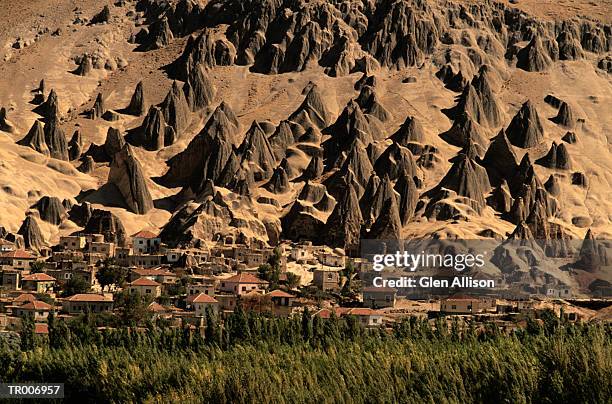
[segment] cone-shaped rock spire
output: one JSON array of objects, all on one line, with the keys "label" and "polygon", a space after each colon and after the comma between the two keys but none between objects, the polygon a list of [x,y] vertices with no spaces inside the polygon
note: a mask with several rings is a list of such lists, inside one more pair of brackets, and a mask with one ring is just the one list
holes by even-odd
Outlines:
[{"label": "cone-shaped rock spire", "polygon": [[307,121],[311,122],[320,129],[327,127],[331,122],[332,117],[330,112],[329,112],[321,94],[319,88],[316,84],[312,83],[312,84],[304,100],[295,112],[290,115],[289,120],[293,121],[300,124],[305,127],[309,126]]},{"label": "cone-shaped rock spire", "polygon": [[270,180],[264,187],[269,191],[276,194],[287,192],[290,188],[289,180],[285,171],[282,167],[278,166],[275,170]]},{"label": "cone-shaped rock spire", "polygon": [[518,167],[517,161],[517,157],[503,129],[502,129],[496,137],[492,139],[483,159],[482,164],[486,169],[490,179],[493,184],[497,184],[502,180],[513,177]]},{"label": "cone-shaped rock spire", "polygon": [[189,118],[190,110],[184,93],[176,81],[174,81],[170,90],[164,100],[160,105],[160,107],[164,115],[165,120],[168,125],[172,126],[178,138],[184,129],[186,129],[189,122]]},{"label": "cone-shaped rock spire", "polygon": [[417,188],[412,177],[405,175],[401,175],[395,185],[395,189],[399,195],[399,205],[398,207],[400,216],[401,224],[404,225],[410,221],[414,215],[419,196]]},{"label": "cone-shaped rock spire", "polygon": [[545,156],[537,160],[536,163],[543,166],[548,168],[559,169],[570,169],[571,165],[569,153],[564,143],[558,145],[554,142],[553,142],[549,151]]},{"label": "cone-shaped rock spire", "polygon": [[50,154],[49,150],[45,141],[45,138],[43,126],[40,121],[36,120],[26,136],[24,138],[17,142],[20,145],[29,147],[45,155],[45,156],[49,156]]},{"label": "cone-shaped rock spire", "polygon": [[603,266],[607,266],[611,263],[609,258],[607,255],[606,247],[595,238],[590,228],[586,234],[580,249],[578,261],[576,262],[576,266],[588,272],[596,272]]},{"label": "cone-shaped rock spire", "polygon": [[325,227],[326,243],[334,247],[344,248],[346,252],[352,251],[354,252],[358,250],[363,219],[360,210],[358,197],[353,187],[349,184],[345,192],[339,202],[337,203],[328,219]]},{"label": "cone-shaped rock spire", "polygon": [[129,145],[125,145],[119,153],[115,154],[110,169],[108,182],[113,184],[117,187],[124,198],[124,201],[131,211],[137,214],[142,214],[146,213],[153,208],[153,202],[146,183],[144,174],[139,162],[135,157]]},{"label": "cone-shaped rock spire", "polygon": [[545,70],[553,63],[539,36],[536,33],[533,37],[527,46],[526,46],[517,53],[517,67],[530,72],[541,71]]},{"label": "cone-shaped rock spire", "polygon": [[6,108],[2,107],[1,109],[0,107],[0,131],[11,133],[13,133],[15,130],[14,126],[8,121]]},{"label": "cone-shaped rock spire", "polygon": [[450,144],[459,147],[465,147],[469,144],[470,140],[472,141],[481,147],[484,148],[486,144],[486,138],[483,130],[468,114],[464,113],[456,117],[451,128],[445,132],[441,133],[439,136],[444,140]]},{"label": "cone-shaped rock spire", "polygon": [[566,102],[562,102],[559,109],[558,114],[551,120],[559,125],[560,125],[570,129],[574,127],[576,122],[573,112],[570,106]]},{"label": "cone-shaped rock spire", "polygon": [[444,188],[455,191],[459,195],[469,198],[477,202],[480,207],[485,206],[485,195],[490,191],[490,184],[484,168],[480,166],[464,154],[459,154],[449,171],[434,190],[427,193],[433,195],[438,194],[442,188]]},{"label": "cone-shaped rock spire", "polygon": [[110,211],[95,209],[92,213],[83,230],[83,234],[103,234],[105,242],[112,242],[119,246],[127,246],[127,233],[120,219]]},{"label": "cone-shaped rock spire", "polygon": [[215,88],[212,82],[202,67],[198,65],[193,68],[190,72],[187,80],[187,84],[185,92],[188,103],[192,111],[197,111],[210,105],[214,98],[215,92]]},{"label": "cone-shaped rock spire", "polygon": [[392,135],[391,135],[390,139],[399,144],[405,146],[410,142],[423,142],[425,135],[424,129],[419,120],[412,116],[408,116],[404,122],[396,132]]},{"label": "cone-shaped rock spire", "polygon": [[261,178],[269,178],[274,169],[275,163],[274,153],[260,125],[254,120],[251,127],[247,133],[243,142],[238,149],[238,153],[242,156],[242,160],[254,164],[254,168],[260,172]]},{"label": "cone-shaped rock spire", "polygon": [[140,116],[144,114],[146,110],[146,103],[145,99],[143,82],[141,81],[136,84],[135,90],[131,98],[129,105],[125,108],[124,112],[128,114],[136,116]]},{"label": "cone-shaped rock spire", "polygon": [[361,90],[359,95],[356,100],[356,101],[360,106],[365,113],[372,115],[378,118],[381,122],[385,122],[389,120],[392,116],[390,112],[383,106],[377,96],[375,91],[373,87],[368,86],[364,86]]},{"label": "cone-shaped rock spire", "polygon": [[399,240],[401,237],[401,230],[402,226],[397,202],[395,198],[387,199],[383,208],[384,214],[379,215],[377,219],[372,226],[368,234],[368,238],[383,240]]},{"label": "cone-shaped rock spire", "polygon": [[17,233],[23,237],[25,247],[32,250],[37,251],[44,247],[45,241],[39,226],[34,217],[30,215],[28,215],[22,224]]},{"label": "cone-shaped rock spire", "polygon": [[515,146],[523,148],[531,148],[541,143],[543,139],[543,128],[537,111],[534,105],[528,100],[527,100],[511,121],[506,131],[509,141]]},{"label": "cone-shaped rock spire", "polygon": [[65,209],[58,197],[54,197],[44,196],[35,204],[35,207],[38,211],[42,220],[55,225],[59,225],[62,221],[66,214]]},{"label": "cone-shaped rock spire", "polygon": [[83,144],[80,132],[79,130],[75,130],[71,139],[68,144],[69,158],[71,161],[78,160],[81,156]]},{"label": "cone-shaped rock spire", "polygon": [[56,117],[48,121],[44,126],[44,132],[45,142],[47,145],[51,157],[62,160],[67,160],[69,159],[67,142],[65,134],[59,125],[59,118]]}]

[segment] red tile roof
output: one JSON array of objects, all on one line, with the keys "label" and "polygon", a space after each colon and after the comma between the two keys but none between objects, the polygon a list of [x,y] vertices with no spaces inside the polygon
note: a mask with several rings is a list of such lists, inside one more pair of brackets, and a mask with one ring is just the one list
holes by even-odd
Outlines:
[{"label": "red tile roof", "polygon": [[295,296],[281,290],[274,290],[268,294],[268,296],[273,297],[279,297],[294,298]]},{"label": "red tile roof", "polygon": [[158,238],[158,235],[150,231],[144,230],[142,230],[132,235],[133,238],[138,238],[151,239]]},{"label": "red tile roof", "polygon": [[332,311],[324,308],[313,314],[319,317],[324,319],[328,319],[331,318],[332,314]]},{"label": "red tile roof", "polygon": [[192,303],[219,303],[216,299],[211,296],[207,295],[203,293],[199,293],[192,301]]},{"label": "red tile roof", "polygon": [[103,295],[97,294],[92,294],[76,294],[68,298],[67,300],[73,302],[112,302],[112,298],[111,297],[107,297]]},{"label": "red tile roof", "polygon": [[18,296],[18,297],[14,299],[14,303],[30,302],[33,301],[37,300],[35,296],[31,294],[27,293],[23,293]]},{"label": "red tile roof", "polygon": [[14,250],[16,251],[12,251],[6,252],[0,255],[0,257],[5,258],[27,259],[35,259],[35,257],[26,251],[24,250]]},{"label": "red tile roof", "polygon": [[52,306],[46,303],[41,301],[36,300],[24,304],[18,307],[21,309],[38,311],[43,310],[51,310]]},{"label": "red tile roof", "polygon": [[147,308],[148,311],[155,312],[166,312],[167,310],[165,307],[156,302],[152,302]]},{"label": "red tile roof", "polygon": [[221,281],[223,282],[236,283],[259,284],[268,284],[268,282],[263,280],[252,274],[243,272]]},{"label": "red tile roof", "polygon": [[43,273],[34,273],[36,274],[32,274],[23,276],[22,281],[56,281],[56,279],[47,274]]},{"label": "red tile roof", "polygon": [[131,286],[149,286],[156,287],[161,285],[159,283],[154,281],[147,278],[138,278],[138,279],[134,281],[129,284]]},{"label": "red tile roof", "polygon": [[352,308],[346,312],[346,315],[367,316],[378,314],[373,310],[369,308]]},{"label": "red tile roof", "polygon": [[35,326],[35,334],[48,334],[48,324],[44,323],[36,323]]}]

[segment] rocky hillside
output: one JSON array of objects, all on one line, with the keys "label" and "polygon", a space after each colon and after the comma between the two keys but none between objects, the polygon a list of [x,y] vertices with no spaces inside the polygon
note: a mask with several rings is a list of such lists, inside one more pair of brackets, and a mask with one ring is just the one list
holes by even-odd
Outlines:
[{"label": "rocky hillside", "polygon": [[[87,229],[124,243],[126,234],[145,228],[159,230],[166,244],[196,246],[230,236],[239,241],[309,240],[356,252],[360,239],[437,238],[528,240],[550,258],[578,257],[585,238],[591,246],[612,236],[612,203],[608,195],[612,181],[611,116],[612,86],[612,29],[608,22],[566,11],[546,17],[525,7],[491,1],[469,2],[434,0],[180,0],[176,1],[144,0],[108,2],[60,2],[33,21],[23,20],[2,30],[3,54],[0,89],[0,223],[7,238],[21,234],[27,247],[35,249],[56,241],[59,235]],[[607,259],[598,246],[589,254],[598,258],[597,271],[534,271],[530,266],[498,264],[500,273],[518,271],[535,282],[544,277],[587,290],[593,280],[612,281]]]}]

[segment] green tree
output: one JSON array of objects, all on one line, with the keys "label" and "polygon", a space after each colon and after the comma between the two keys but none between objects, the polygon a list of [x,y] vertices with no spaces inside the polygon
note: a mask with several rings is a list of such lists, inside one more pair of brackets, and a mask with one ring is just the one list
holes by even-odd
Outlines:
[{"label": "green tree", "polygon": [[46,264],[42,261],[34,261],[30,263],[30,269],[31,273],[42,273],[44,269],[45,265]]},{"label": "green tree", "polygon": [[292,289],[294,289],[300,286],[300,276],[296,274],[291,272],[287,272],[286,275],[286,284],[287,288]]},{"label": "green tree", "polygon": [[121,286],[126,280],[129,274],[129,270],[127,268],[116,265],[115,258],[109,257],[103,261],[102,265],[96,273],[96,277],[101,286],[103,290],[108,286],[113,285]]},{"label": "green tree", "polygon": [[21,341],[20,345],[22,351],[28,351],[32,350],[35,346],[35,326],[34,319],[32,315],[27,315],[21,318],[21,328],[20,337]]},{"label": "green tree", "polygon": [[218,320],[216,315],[211,307],[207,307],[205,312],[206,318],[206,331],[205,338],[206,342],[210,345],[219,345],[221,341],[220,329]]},{"label": "green tree", "polygon": [[78,275],[73,275],[66,283],[62,294],[65,298],[76,294],[87,293],[90,289],[90,285],[82,276]]},{"label": "green tree", "polygon": [[147,305],[148,306],[146,299],[137,292],[131,293],[125,290],[118,294],[116,298],[115,308],[118,310],[121,323],[128,326],[137,326],[148,317]]}]

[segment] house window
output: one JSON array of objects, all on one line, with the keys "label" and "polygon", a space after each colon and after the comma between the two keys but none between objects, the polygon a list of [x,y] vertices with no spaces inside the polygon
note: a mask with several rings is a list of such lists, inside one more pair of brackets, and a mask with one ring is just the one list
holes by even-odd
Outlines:
[{"label": "house window", "polygon": [[387,295],[385,297],[386,302],[391,302],[391,296]]},{"label": "house window", "polygon": [[139,240],[139,244],[143,244],[143,240]]},{"label": "house window", "polygon": [[152,293],[151,292],[151,289],[146,289],[145,293],[148,294]]},{"label": "house window", "polygon": [[457,308],[456,305],[452,305],[451,308],[451,309],[455,310]]},{"label": "house window", "polygon": [[246,286],[242,286],[241,290],[244,291],[246,291]]}]

